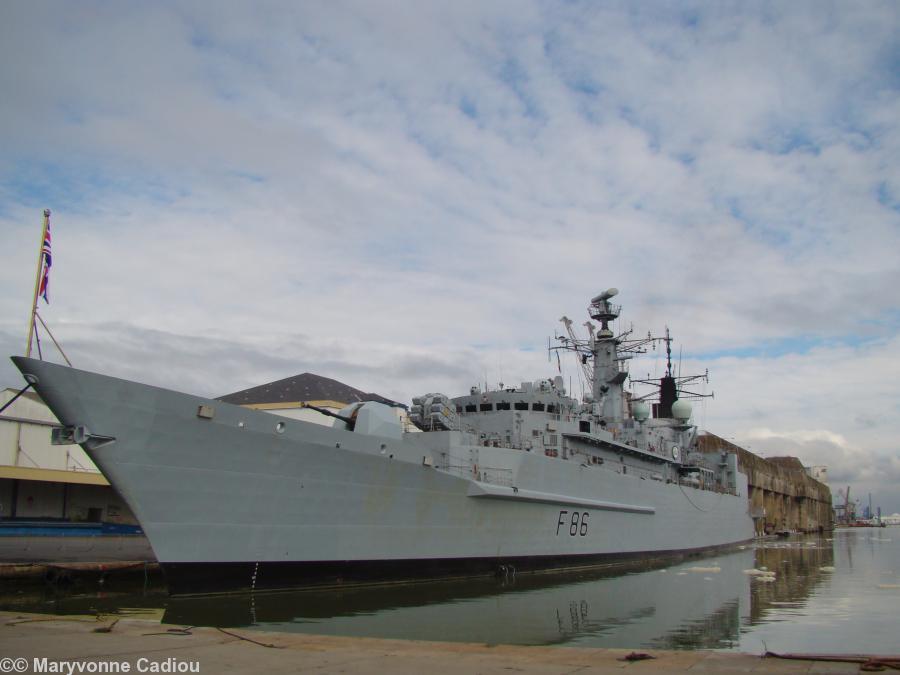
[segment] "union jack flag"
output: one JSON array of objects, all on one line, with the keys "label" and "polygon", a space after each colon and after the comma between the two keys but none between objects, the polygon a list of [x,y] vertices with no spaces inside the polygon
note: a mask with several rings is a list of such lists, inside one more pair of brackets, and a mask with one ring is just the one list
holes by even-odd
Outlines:
[{"label": "union jack flag", "polygon": [[40,284],[39,295],[43,297],[46,303],[49,304],[48,292],[49,282],[49,274],[52,263],[51,246],[51,239],[50,224],[48,220],[43,242],[42,247],[42,258],[43,266]]}]

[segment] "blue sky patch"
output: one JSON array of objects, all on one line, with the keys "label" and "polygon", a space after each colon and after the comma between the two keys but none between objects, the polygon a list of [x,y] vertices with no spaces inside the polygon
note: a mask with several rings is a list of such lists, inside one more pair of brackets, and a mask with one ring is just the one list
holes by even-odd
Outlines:
[{"label": "blue sky patch", "polygon": [[858,347],[874,341],[861,335],[847,335],[836,337],[829,337],[806,335],[799,335],[759,342],[727,349],[698,352],[684,352],[684,358],[703,360],[713,360],[725,358],[777,358],[789,355],[804,355],[817,348]]},{"label": "blue sky patch", "polygon": [[886,181],[881,181],[878,186],[876,192],[878,202],[884,206],[900,213],[900,201],[892,194]]},{"label": "blue sky patch", "polygon": [[18,162],[0,181],[10,198],[29,208],[48,208],[79,213],[90,213],[98,209],[98,204],[108,197],[124,192],[161,204],[168,204],[189,194],[188,188],[175,186],[151,175],[141,176],[104,171],[96,163],[87,163],[80,165],[64,165],[45,162]]}]

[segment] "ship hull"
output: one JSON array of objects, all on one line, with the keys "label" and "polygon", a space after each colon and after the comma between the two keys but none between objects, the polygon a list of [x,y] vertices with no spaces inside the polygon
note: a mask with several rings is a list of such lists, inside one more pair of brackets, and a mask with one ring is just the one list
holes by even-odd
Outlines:
[{"label": "ship hull", "polygon": [[583,571],[609,568],[619,573],[651,569],[692,557],[733,550],[739,542],[696,549],[584,554],[564,556],[513,556],[454,558],[381,559],[343,561],[331,560],[312,561],[224,563],[220,562],[162,563],[169,594],[180,596],[243,592],[278,591],[302,588],[329,588],[493,576],[508,579],[523,574]]},{"label": "ship hull", "polygon": [[[64,425],[86,428],[95,440],[82,445],[137,516],[166,574],[172,594],[289,588],[298,586],[521,572],[549,568],[568,568],[714,549],[753,538],[745,479],[741,474],[736,496],[641,479],[569,461],[508,448],[461,447],[454,432],[406,434],[402,440],[376,437],[275,416],[207,399],[28,359],[14,358],[23,373],[37,379],[36,389]],[[456,457],[470,457],[472,471],[458,469]]]}]

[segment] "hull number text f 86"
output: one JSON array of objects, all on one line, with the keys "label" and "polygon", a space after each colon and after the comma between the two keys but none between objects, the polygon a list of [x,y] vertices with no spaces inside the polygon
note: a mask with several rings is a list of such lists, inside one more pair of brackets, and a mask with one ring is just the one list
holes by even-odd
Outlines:
[{"label": "hull number text f 86", "polygon": [[570,536],[586,536],[588,529],[589,512],[582,512],[574,511],[570,513],[566,510],[560,510],[559,515],[557,529],[556,533],[558,537],[562,531],[564,533],[567,531]]}]

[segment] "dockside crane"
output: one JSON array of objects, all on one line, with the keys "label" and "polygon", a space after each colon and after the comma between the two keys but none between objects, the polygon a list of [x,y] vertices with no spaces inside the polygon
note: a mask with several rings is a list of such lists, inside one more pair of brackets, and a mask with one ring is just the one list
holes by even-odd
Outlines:
[{"label": "dockside crane", "polygon": [[568,336],[569,343],[575,352],[587,383],[593,383],[593,368],[590,358],[593,347],[593,326],[588,322],[584,325],[588,328],[589,340],[580,340],[575,333],[573,327],[573,321],[566,316],[562,316],[560,320],[566,328]]}]

